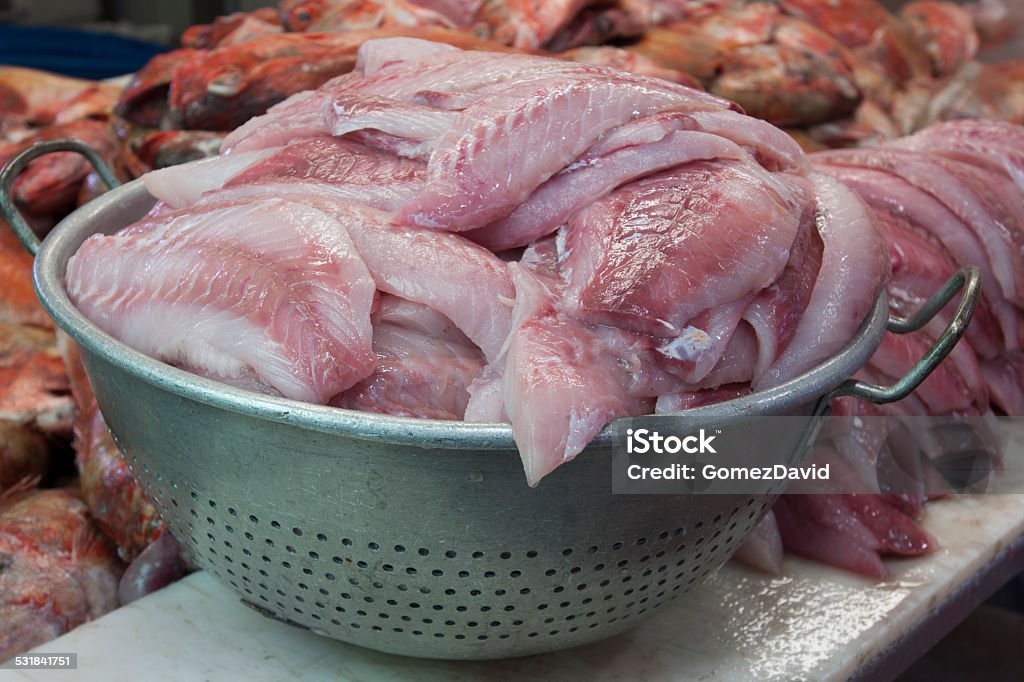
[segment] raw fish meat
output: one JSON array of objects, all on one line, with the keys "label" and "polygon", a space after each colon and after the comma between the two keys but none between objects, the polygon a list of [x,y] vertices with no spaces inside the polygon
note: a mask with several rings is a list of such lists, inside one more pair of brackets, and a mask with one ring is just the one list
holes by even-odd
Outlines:
[{"label": "raw fish meat", "polygon": [[371,350],[370,308],[374,291],[373,280],[346,234],[330,216],[307,206],[277,199],[267,199],[240,204],[209,205],[200,210],[173,213],[127,235],[91,236],[68,263],[67,284],[71,300],[100,328],[153,357],[228,381],[238,380],[290,398],[322,403],[367,375],[377,361]]},{"label": "raw fish meat", "polygon": [[332,400],[330,404],[340,407],[411,417],[454,420],[463,419],[469,399],[468,388],[483,368],[484,360],[480,351],[448,319],[426,306],[385,295],[373,317],[374,328],[373,347],[378,359],[374,373]]}]

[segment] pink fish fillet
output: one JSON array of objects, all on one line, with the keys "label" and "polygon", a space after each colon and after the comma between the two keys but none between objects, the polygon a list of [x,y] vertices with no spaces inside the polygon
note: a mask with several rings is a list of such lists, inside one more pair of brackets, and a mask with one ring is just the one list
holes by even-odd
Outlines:
[{"label": "pink fish fillet", "polygon": [[[388,221],[388,214],[373,208],[339,200],[336,194],[317,185],[291,183],[270,185],[272,192],[287,200],[307,204],[331,215],[348,234],[380,291],[429,306],[448,318],[480,348],[489,360],[496,358],[509,333],[514,292],[505,263],[485,249],[456,234],[439,231],[393,225]],[[218,201],[218,193],[212,193],[204,201]]]},{"label": "pink fish fillet", "polygon": [[[892,274],[888,289],[891,308],[898,307],[898,312],[910,313],[919,307],[958,270],[957,263],[934,235],[884,206],[874,205],[872,209],[888,245]],[[999,354],[1004,345],[1002,331],[983,292],[967,330],[965,339],[980,357],[991,358]]]},{"label": "pink fish fillet", "polygon": [[[351,74],[337,78],[321,86],[320,91],[332,95],[344,89],[380,95],[404,102],[423,104],[446,110],[462,110],[486,97],[499,94],[511,84],[520,84],[559,76],[567,78],[602,78],[614,77],[641,85],[653,91],[670,92],[681,95],[689,101],[698,101],[713,109],[737,108],[734,104],[716,96],[673,83],[612,68],[530,55],[469,51],[443,53],[439,52],[418,58],[386,64],[375,72],[362,77]],[[363,50],[371,45],[385,51],[393,39],[380,39],[364,43]]]},{"label": "pink fish fillet", "polygon": [[163,216],[145,229],[123,236],[91,236],[69,261],[66,278],[69,295],[77,307],[101,329],[136,349],[164,361],[228,381],[252,374],[264,385],[287,397],[321,404],[371,373],[377,360],[371,349],[370,309],[374,292],[373,280],[344,229],[330,216],[310,207],[276,198],[239,204],[213,204]]},{"label": "pink fish fillet", "polygon": [[393,136],[418,140],[434,140],[454,125],[459,113],[418,104],[402,102],[391,98],[348,90],[336,94],[325,109],[325,119],[333,135],[339,136],[366,129],[373,129]]},{"label": "pink fish fillet", "polygon": [[[961,343],[954,348],[949,357],[934,370],[915,391],[916,396],[925,404],[928,414],[940,414],[963,413],[975,406],[987,407],[989,396],[976,353],[966,344]],[[871,367],[890,377],[903,377],[934,343],[949,321],[943,317],[939,317],[922,330],[914,334],[898,335],[887,334],[870,361]]]},{"label": "pink fish fillet", "polygon": [[551,233],[577,211],[629,181],[696,160],[709,160],[724,158],[737,160],[748,158],[746,153],[735,143],[718,136],[696,131],[675,131],[658,140],[645,144],[623,147],[604,156],[588,159],[586,155],[557,174],[539,187],[509,215],[483,228],[466,232],[466,236],[493,250],[502,250],[522,246]]},{"label": "pink fish fillet", "polygon": [[[411,199],[422,189],[425,172],[424,164],[394,157],[352,141],[328,136],[321,136],[293,143],[254,164],[231,178],[223,187],[234,190],[230,196],[278,196],[268,185],[279,184],[320,185],[325,192],[331,192],[341,201],[347,200],[389,210]],[[218,196],[227,196],[222,191]]]},{"label": "pink fish fillet", "polygon": [[[791,341],[809,304],[822,261],[823,244],[815,224],[815,210],[813,205],[808,205],[802,217],[800,229],[789,254],[789,259],[779,279],[760,292],[743,313],[743,318],[750,326],[756,340],[757,348],[750,376],[756,382],[779,357]],[[728,358],[730,364],[745,364],[734,355]]]},{"label": "pink fish fillet", "polygon": [[539,277],[513,263],[511,269],[516,288],[516,325],[510,336],[505,360],[503,398],[529,484],[534,486],[551,471],[574,458],[602,428],[616,417],[650,413],[653,401],[629,397],[626,388],[628,378],[615,357],[606,351],[598,336],[581,323],[557,312],[552,292]]},{"label": "pink fish fillet", "polygon": [[992,403],[1006,414],[1012,416],[1024,416],[1024,351],[1009,352],[995,359],[987,361],[982,364],[982,370],[991,394]]},{"label": "pink fish fillet", "polygon": [[816,167],[836,178],[855,191],[877,212],[885,211],[899,216],[909,223],[935,237],[960,266],[975,265],[981,269],[983,282],[983,294],[1000,326],[1006,348],[1010,350],[1019,348],[1024,338],[1021,319],[1016,308],[1004,297],[992,264],[976,234],[962,221],[934,197],[901,178],[882,171],[859,167],[837,166],[824,163],[816,153],[813,157]]},{"label": "pink fish fillet", "polygon": [[690,116],[700,130],[722,136],[748,149],[763,166],[770,170],[786,170],[805,171],[810,169],[810,163],[803,151],[792,137],[780,129],[762,120],[731,110],[692,112]]},{"label": "pink fish fillet", "polygon": [[710,372],[692,388],[701,389],[714,389],[724,386],[744,383],[749,384],[753,381],[763,347],[752,326],[745,320],[741,320],[735,329],[718,362]]},{"label": "pink fish fillet", "polygon": [[460,231],[480,227],[505,216],[526,199],[532,191],[570,163],[604,133],[635,118],[672,107],[709,108],[698,99],[664,89],[655,89],[631,79],[612,77],[582,79],[555,77],[506,86],[501,93],[480,101],[461,112],[458,121],[438,139],[429,161],[426,191],[396,214],[401,223]]},{"label": "pink fish fillet", "polygon": [[[266,113],[252,118],[226,136],[221,145],[221,153],[225,155],[274,147],[280,147],[297,140],[328,134],[330,130],[324,118],[324,111],[328,101],[322,90],[300,92],[271,107]],[[328,83],[333,83],[341,79],[350,80],[353,74],[346,74]]]},{"label": "pink fish fillet", "polygon": [[660,414],[667,414],[700,407],[746,396],[750,394],[749,384],[730,384],[711,389],[705,389],[683,393],[667,394],[661,396],[657,399],[655,413]]},{"label": "pink fish fillet", "polygon": [[578,213],[570,223],[561,266],[569,284],[567,300],[578,309],[582,319],[664,337],[680,334],[697,313],[740,299],[769,285],[782,273],[799,227],[807,197],[804,188],[784,175],[768,173],[752,162],[715,161],[698,162],[633,183]]},{"label": "pink fish fillet", "polygon": [[1018,305],[1024,304],[1024,254],[1022,250],[1021,227],[1010,223],[1000,222],[993,213],[997,209],[987,204],[983,197],[951,173],[940,163],[925,154],[899,149],[880,148],[868,150],[837,150],[815,154],[815,159],[834,165],[864,167],[881,170],[903,179],[935,198],[972,230],[981,244],[1004,297],[1009,301]]},{"label": "pink fish fillet", "polygon": [[824,246],[821,264],[810,300],[789,344],[780,356],[753,386],[755,390],[778,385],[812,368],[845,346],[856,333],[888,278],[890,266],[885,243],[870,212],[862,200],[851,190],[823,173],[812,173],[812,179],[817,207],[817,227]]},{"label": "pink fish fillet", "polygon": [[460,50],[454,46],[416,38],[397,37],[389,39],[376,39],[367,41],[360,46],[357,52],[355,71],[365,76],[373,75],[383,67],[401,62],[420,59],[432,54],[446,52],[459,52]]},{"label": "pink fish fillet", "polygon": [[934,154],[969,162],[982,167],[1004,171],[1024,192],[1024,131],[1020,126],[1005,122],[976,119],[965,119],[934,124],[918,133],[889,142],[886,146]]},{"label": "pink fish fillet", "polygon": [[877,495],[812,495],[784,495],[775,506],[774,511],[784,546],[788,551],[877,579],[888,577],[888,571],[881,560],[881,554],[916,555],[934,551],[936,544],[933,538],[916,524],[913,519]]},{"label": "pink fish fillet", "polygon": [[269,148],[255,151],[204,159],[152,171],[142,176],[142,181],[148,192],[171,208],[177,209],[193,204],[206,192],[220,187],[232,177],[274,153],[277,149]]},{"label": "pink fish fillet", "polygon": [[402,416],[436,419],[458,420],[463,418],[469,397],[468,387],[480,372],[484,363],[482,354],[448,319],[426,306],[384,295],[380,308],[374,316],[373,348],[379,359],[373,374],[331,401],[332,405]]}]

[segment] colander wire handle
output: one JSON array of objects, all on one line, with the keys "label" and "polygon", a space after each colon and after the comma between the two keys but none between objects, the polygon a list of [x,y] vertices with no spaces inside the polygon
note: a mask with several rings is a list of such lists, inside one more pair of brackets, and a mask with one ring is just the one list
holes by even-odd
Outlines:
[{"label": "colander wire handle", "polygon": [[76,152],[86,157],[110,190],[115,188],[121,184],[110,167],[95,149],[80,141],[71,139],[60,139],[35,143],[13,157],[0,170],[0,212],[15,232],[25,249],[34,257],[41,246],[41,241],[22,216],[14,200],[13,185],[17,177],[30,162],[41,156],[56,152]]},{"label": "colander wire handle", "polygon": [[887,325],[888,331],[898,334],[911,333],[922,328],[949,303],[956,293],[962,290],[962,295],[950,322],[932,346],[904,376],[890,386],[881,386],[851,379],[846,381],[828,395],[826,400],[844,396],[851,396],[878,404],[894,402],[904,398],[917,388],[952,350],[962,337],[973,315],[981,290],[981,274],[977,267],[969,266],[963,268],[952,277],[926,302],[914,314],[905,318],[890,316]]}]

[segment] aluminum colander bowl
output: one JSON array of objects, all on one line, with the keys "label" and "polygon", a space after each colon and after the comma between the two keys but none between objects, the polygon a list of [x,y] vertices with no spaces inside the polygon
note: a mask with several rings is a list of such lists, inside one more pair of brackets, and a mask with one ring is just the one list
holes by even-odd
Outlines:
[{"label": "aluminum colander bowl", "polygon": [[[132,471],[193,559],[262,613],[330,637],[387,652],[429,658],[480,659],[527,655],[566,648],[605,638],[632,627],[685,593],[727,560],[772,503],[775,495],[612,495],[611,444],[616,425],[609,426],[577,458],[529,489],[508,425],[415,420],[318,406],[255,394],[192,375],[138,353],[99,330],[72,305],[63,286],[67,259],[93,233],[112,233],[141,217],[154,201],[137,180],[107,193],[61,222],[40,246],[13,208],[8,191],[0,191],[5,214],[35,258],[34,277],[39,298],[57,324],[79,344],[100,407]],[[852,394],[882,402],[897,399],[914,388],[955,344],[970,317],[978,292],[977,271],[956,277],[912,320],[888,320],[885,296],[881,296],[850,345],[820,366],[779,388],[684,413],[702,427],[738,415],[819,413],[832,396]],[[951,328],[916,368],[892,388],[873,387],[847,380],[870,358],[888,329],[899,332],[918,328],[967,283]],[[96,157],[76,143],[50,142],[32,149],[0,173],[0,188],[5,188],[28,159],[48,151],[72,149]],[[778,463],[796,461],[803,452],[778,452]]]}]

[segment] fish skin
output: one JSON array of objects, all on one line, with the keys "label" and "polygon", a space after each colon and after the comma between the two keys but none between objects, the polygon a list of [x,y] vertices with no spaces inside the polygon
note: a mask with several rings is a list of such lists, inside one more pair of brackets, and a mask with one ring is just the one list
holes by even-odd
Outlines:
[{"label": "fish skin", "polygon": [[44,432],[66,433],[70,427],[73,411],[73,404],[68,393],[68,382],[57,350],[54,332],[50,329],[18,325],[0,324],[0,420],[27,425]]},{"label": "fish skin", "polygon": [[0,218],[0,281],[3,285],[0,289],[0,324],[24,325],[46,328],[53,328],[53,323],[40,304],[32,286],[33,257],[26,251],[11,228],[4,220]]},{"label": "fish skin", "polygon": [[78,492],[69,488],[39,490],[27,488],[9,490],[0,500],[0,661],[37,646],[117,607],[117,585],[124,568],[112,546],[96,529]]}]

